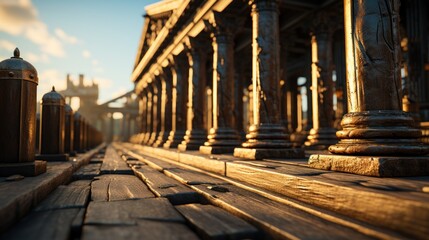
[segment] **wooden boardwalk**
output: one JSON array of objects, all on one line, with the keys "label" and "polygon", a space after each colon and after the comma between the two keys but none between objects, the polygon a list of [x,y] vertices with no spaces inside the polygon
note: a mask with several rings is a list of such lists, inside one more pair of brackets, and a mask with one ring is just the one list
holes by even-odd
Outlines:
[{"label": "wooden boardwalk", "polygon": [[242,161],[229,155],[202,155],[197,152],[180,153],[175,150],[147,147],[125,143],[115,143],[106,147],[101,146],[69,162],[48,163],[48,173],[32,178],[0,178],[0,221],[1,239],[303,239],[425,239],[429,234],[429,177],[388,179],[374,178],[307,168],[305,159],[289,160]]}]

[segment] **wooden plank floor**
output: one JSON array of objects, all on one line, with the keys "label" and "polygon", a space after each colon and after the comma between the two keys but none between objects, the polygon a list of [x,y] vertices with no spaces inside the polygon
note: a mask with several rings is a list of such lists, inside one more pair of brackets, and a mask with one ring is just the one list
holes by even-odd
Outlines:
[{"label": "wooden plank floor", "polygon": [[[243,161],[228,155],[205,156],[195,152],[182,153],[172,150],[144,147],[126,143],[116,143],[92,155],[80,169],[69,170],[67,181],[54,184],[54,177],[47,175],[31,179],[36,183],[41,181],[52,189],[33,202],[23,201],[24,196],[8,203],[15,212],[23,204],[31,213],[22,212],[23,219],[11,227],[5,226],[0,239],[54,239],[287,239],[424,239],[428,236],[425,228],[429,221],[426,209],[429,205],[429,196],[422,189],[429,186],[427,178],[379,179],[324,171],[307,168],[302,160],[281,162],[277,160],[257,161]],[[17,185],[19,182],[0,182],[0,194],[13,186],[19,187],[10,191],[28,193]],[[4,208],[1,216],[10,216],[11,212]],[[375,222],[376,218],[385,223]],[[414,219],[419,221],[411,225]],[[370,201],[364,206],[365,201]],[[365,211],[370,211],[364,216]]]}]

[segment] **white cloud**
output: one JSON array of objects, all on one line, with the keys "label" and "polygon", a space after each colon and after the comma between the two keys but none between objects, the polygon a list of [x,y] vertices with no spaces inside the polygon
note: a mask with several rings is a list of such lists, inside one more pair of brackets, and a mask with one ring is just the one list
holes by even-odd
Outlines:
[{"label": "white cloud", "polygon": [[15,50],[16,45],[13,43],[9,41],[5,40],[0,40],[0,49],[3,49],[7,51],[13,52],[14,48]]},{"label": "white cloud", "polygon": [[83,50],[82,52],[82,56],[85,58],[90,58],[91,56],[91,55],[90,51],[86,50]]},{"label": "white cloud", "polygon": [[91,62],[93,66],[95,66],[99,64],[98,60],[94,60],[96,59],[92,60],[92,62]]},{"label": "white cloud", "polygon": [[70,44],[74,44],[78,43],[78,39],[76,37],[68,35],[68,34],[64,32],[64,30],[58,28],[54,30],[57,37],[65,42],[69,43]]},{"label": "white cloud", "polygon": [[5,32],[11,35],[26,37],[29,40],[39,46],[41,52],[50,56],[59,57],[63,57],[66,55],[63,44],[66,43],[75,44],[78,40],[78,39],[65,33],[62,29],[56,29],[54,34],[50,33],[47,25],[38,18],[38,12],[31,2],[31,0],[0,0],[0,32]]},{"label": "white cloud", "polygon": [[93,69],[95,71],[93,72],[99,73],[103,73],[104,71],[105,70],[101,67],[97,67]]},{"label": "white cloud", "polygon": [[37,55],[31,52],[28,52],[25,57],[25,60],[29,61],[31,63],[36,63],[40,62],[45,63],[50,63],[49,58],[47,54],[43,54]]}]

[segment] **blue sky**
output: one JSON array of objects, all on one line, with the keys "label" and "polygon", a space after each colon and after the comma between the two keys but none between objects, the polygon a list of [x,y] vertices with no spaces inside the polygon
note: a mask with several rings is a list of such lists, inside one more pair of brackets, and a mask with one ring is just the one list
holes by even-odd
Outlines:
[{"label": "blue sky", "polygon": [[100,93],[99,102],[103,102],[132,89],[134,85],[129,81],[136,54],[143,24],[144,7],[159,0],[34,0],[0,0],[0,60],[11,57],[15,46],[19,47],[22,57],[33,64],[36,68],[39,76],[38,99],[54,85],[59,89],[65,88],[65,79],[67,73],[71,74],[71,78],[76,81],[80,73],[84,74],[88,83],[93,80],[100,84]]}]

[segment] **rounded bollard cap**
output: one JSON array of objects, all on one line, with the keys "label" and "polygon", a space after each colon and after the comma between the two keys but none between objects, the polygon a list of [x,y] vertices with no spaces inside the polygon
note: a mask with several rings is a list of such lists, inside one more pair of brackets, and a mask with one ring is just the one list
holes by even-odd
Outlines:
[{"label": "rounded bollard cap", "polygon": [[74,115],[74,120],[80,120],[81,118],[81,114],[79,112],[75,112]]},{"label": "rounded bollard cap", "polygon": [[20,52],[17,47],[14,51],[14,56],[9,59],[4,60],[0,62],[0,80],[8,80],[13,79],[20,80],[24,80],[38,84],[38,78],[37,71],[34,66],[20,57]]},{"label": "rounded bollard cap", "polygon": [[57,92],[55,91],[55,87],[52,87],[52,91],[47,93],[44,95],[43,96],[41,101],[42,105],[57,105],[64,106],[65,104],[65,100],[63,96]]},{"label": "rounded bollard cap", "polygon": [[65,104],[65,113],[68,114],[73,114],[73,110],[69,104]]}]

